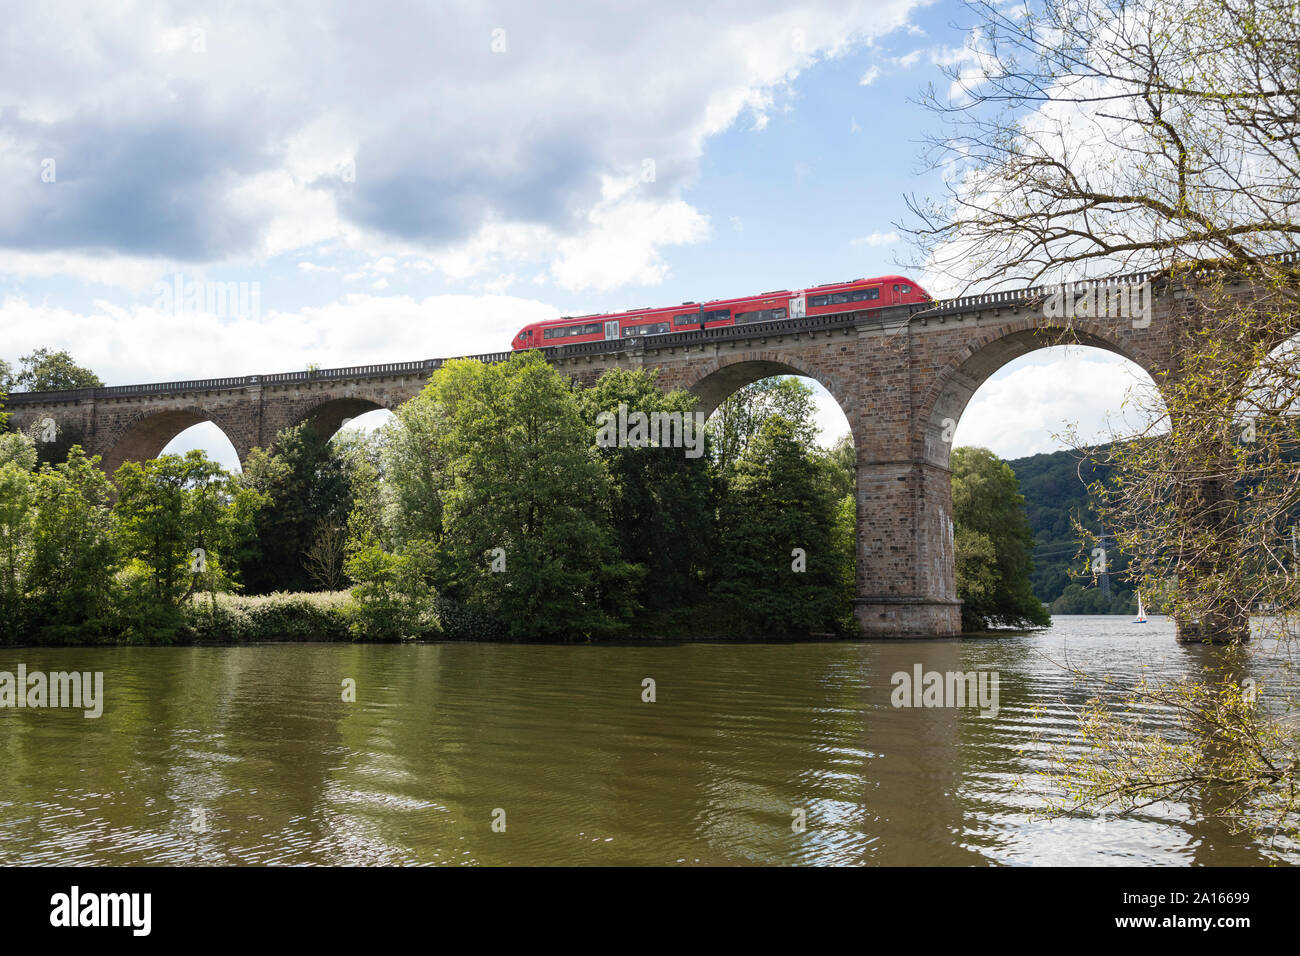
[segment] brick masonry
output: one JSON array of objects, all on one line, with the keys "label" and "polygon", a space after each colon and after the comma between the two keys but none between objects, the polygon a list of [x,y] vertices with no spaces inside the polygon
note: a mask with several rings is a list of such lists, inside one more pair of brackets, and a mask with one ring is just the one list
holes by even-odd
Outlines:
[{"label": "brick masonry", "polygon": [[[694,343],[681,336],[634,341],[619,350],[549,357],[561,373],[588,384],[609,368],[658,368],[663,387],[690,389],[708,413],[740,386],[777,373],[815,378],[836,398],[850,425],[857,455],[858,491],[857,617],[864,635],[879,637],[945,637],[960,632],[960,616],[954,578],[949,460],[952,433],[974,391],[1006,362],[1036,349],[1069,341],[1109,350],[1130,359],[1156,379],[1174,367],[1182,312],[1174,296],[1157,296],[1149,325],[1126,319],[1075,319],[1069,327],[1045,317],[1043,307],[1028,300],[987,297],[944,304],[928,313],[895,309],[837,327],[790,330],[796,322],[727,330],[728,338]],[[209,420],[225,432],[243,461],[254,446],[269,446],[279,429],[308,420],[330,434],[346,419],[377,408],[394,409],[418,393],[429,375],[417,362],[399,371],[387,366],[335,371],[316,380],[302,374],[226,380],[218,387],[183,382],[145,395],[137,389],[13,396],[11,426],[29,430],[52,418],[62,435],[100,456],[109,472],[124,460],[154,457],[182,429]]]}]

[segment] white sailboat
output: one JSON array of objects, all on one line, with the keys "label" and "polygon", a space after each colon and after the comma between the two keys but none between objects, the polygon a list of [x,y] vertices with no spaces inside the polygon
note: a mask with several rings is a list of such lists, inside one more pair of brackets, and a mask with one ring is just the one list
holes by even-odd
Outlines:
[{"label": "white sailboat", "polygon": [[1138,592],[1138,604],[1137,617],[1133,623],[1144,624],[1147,622],[1144,606],[1140,592]]}]

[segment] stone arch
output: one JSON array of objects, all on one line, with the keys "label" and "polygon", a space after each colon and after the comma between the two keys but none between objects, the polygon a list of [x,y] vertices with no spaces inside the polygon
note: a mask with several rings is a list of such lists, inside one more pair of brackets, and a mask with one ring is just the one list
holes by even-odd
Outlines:
[{"label": "stone arch", "polygon": [[306,424],[319,435],[325,438],[332,438],[346,421],[371,411],[387,408],[387,404],[374,400],[353,396],[345,396],[328,399],[304,411],[295,424]]},{"label": "stone arch", "polygon": [[232,444],[242,464],[249,448],[241,447],[235,437],[236,433],[218,416],[197,406],[185,406],[141,413],[120,426],[105,444],[102,460],[102,469],[110,476],[124,461],[144,461],[157,457],[172,439],[194,425],[204,423],[215,424]]},{"label": "stone arch", "polygon": [[1070,345],[1098,348],[1118,355],[1134,363],[1158,384],[1157,374],[1141,354],[1132,349],[1119,337],[1105,330],[1048,326],[1032,319],[1006,325],[971,339],[935,375],[920,404],[912,430],[913,455],[915,459],[947,470],[952,446],[952,434],[972,396],[989,378],[1008,363],[1026,354],[1053,346]]},{"label": "stone arch", "polygon": [[707,362],[695,369],[684,386],[699,399],[699,410],[710,416],[726,398],[744,386],[768,377],[783,375],[803,376],[814,379],[830,393],[847,419],[856,447],[863,447],[862,437],[859,432],[860,423],[852,393],[838,376],[829,374],[799,358],[772,351],[739,352]]}]

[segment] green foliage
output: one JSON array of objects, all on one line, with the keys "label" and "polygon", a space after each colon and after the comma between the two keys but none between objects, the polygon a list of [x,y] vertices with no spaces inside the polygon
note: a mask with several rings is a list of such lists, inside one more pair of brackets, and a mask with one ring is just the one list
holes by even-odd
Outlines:
[{"label": "green foliage", "polygon": [[498,365],[458,360],[440,368],[418,400],[432,403],[444,427],[434,436],[435,456],[444,462],[441,537],[437,540],[435,573],[439,589],[451,599],[487,611],[501,621],[511,637],[574,638],[616,633],[634,613],[639,568],[619,556],[611,522],[612,483],[573,393],[561,376],[535,352],[520,352]]},{"label": "green foliage", "polygon": [[709,419],[713,456],[721,474],[728,476],[769,419],[776,417],[789,422],[795,439],[806,448],[813,448],[818,433],[812,387],[795,377],[771,377],[754,382],[736,391],[721,404]]},{"label": "green foliage", "polygon": [[1035,595],[1055,613],[1129,613],[1136,610],[1136,595],[1128,579],[1129,557],[1118,547],[1108,547],[1107,559],[1113,594],[1111,602],[1104,601],[1100,589],[1081,565],[1081,544],[1079,526],[1098,536],[1103,530],[1095,511],[1096,501],[1089,489],[1092,483],[1109,481],[1111,470],[1101,459],[1109,454],[1105,445],[1083,456],[1076,450],[1034,455],[1008,462],[1017,478],[1035,543],[1033,552],[1034,566],[1030,579]]},{"label": "green foliage", "polygon": [[[1114,589],[1109,600],[1105,598],[1103,590],[1099,587],[1086,587],[1078,581],[1068,584],[1058,598],[1052,602],[1050,609],[1052,614],[1117,614],[1132,615],[1136,613],[1137,603],[1136,592],[1129,589]],[[1147,609],[1154,611],[1157,607],[1157,603],[1153,600]]]},{"label": "green foliage", "polygon": [[[0,370],[0,379],[11,378],[13,386],[30,391],[51,391],[102,387],[103,383],[95,373],[88,369],[77,365],[69,353],[63,350],[53,351],[43,348],[39,348],[21,358],[19,371],[15,375],[6,363]],[[9,391],[4,382],[0,380],[0,390]]]},{"label": "green foliage", "polygon": [[1047,611],[1033,593],[1029,581],[1032,565],[1030,555],[1033,539],[1024,510],[1024,500],[1019,492],[1015,472],[985,448],[956,448],[951,457],[954,525],[962,531],[953,535],[958,575],[958,593],[963,601],[963,629],[980,630],[995,626],[1045,626],[1051,622]]},{"label": "green foliage", "polygon": [[[717,488],[707,456],[688,457],[684,448],[610,446],[596,449],[595,454],[603,461],[610,478],[610,513],[616,546],[624,559],[645,568],[645,578],[636,600],[650,612],[699,600],[703,595],[704,579],[716,539]],[[698,401],[682,390],[666,393],[657,385],[658,371],[614,369],[601,376],[594,387],[582,390],[580,398],[584,420],[594,443],[602,413],[617,414],[620,404],[632,412],[674,414],[690,420]]]},{"label": "green foliage", "polygon": [[[994,599],[1000,580],[997,550],[993,541],[986,535],[963,525],[955,527],[954,540],[956,588],[967,607],[981,607]],[[962,626],[973,630],[980,629],[981,621],[965,621]]]},{"label": "green foliage", "polygon": [[361,456],[353,460],[351,472],[352,503],[347,519],[345,548],[350,552],[356,548],[380,543],[383,532],[383,503],[380,464],[368,456]]},{"label": "green foliage", "polygon": [[383,533],[389,546],[398,547],[414,540],[436,541],[442,534],[443,496],[450,480],[443,442],[439,440],[447,425],[445,418],[456,399],[456,390],[468,387],[472,377],[453,362],[438,372],[439,396],[435,401],[428,388],[419,396],[401,406],[395,413],[396,419],[383,433],[383,441],[377,469],[385,478],[377,501],[366,503],[366,514],[358,516],[359,528],[370,534]]},{"label": "green foliage", "polygon": [[125,462],[113,476],[120,493],[114,507],[121,550],[128,562],[123,578],[126,628],[131,636],[140,640],[155,632],[164,640],[174,636],[182,624],[181,603],[197,591],[207,591],[215,608],[215,592],[236,586],[235,563],[227,557],[236,554],[252,533],[256,513],[267,502],[264,495],[245,486],[196,449],[181,457],[169,454],[147,462]]},{"label": "green foliage", "polygon": [[851,436],[847,434],[841,436],[831,448],[818,453],[827,471],[827,479],[830,483],[832,492],[836,498],[853,497],[856,489],[856,450]]},{"label": "green foliage", "polygon": [[855,496],[851,493],[839,498],[835,512],[832,533],[834,551],[839,557],[839,578],[836,591],[837,610],[836,615],[836,630],[846,635],[855,633],[857,629],[854,613],[854,600],[857,594],[856,584],[857,514]]},{"label": "green foliage", "polygon": [[32,537],[35,515],[33,508],[36,490],[36,479],[30,469],[19,462],[12,460],[0,463],[0,642],[12,643],[21,639],[25,632],[28,610],[25,598],[25,589],[31,556]]},{"label": "green foliage", "polygon": [[414,554],[393,554],[373,544],[355,550],[347,560],[347,573],[356,583],[352,590],[352,600],[346,611],[351,633],[359,639],[396,641],[404,639],[437,636],[441,630],[433,590],[422,577],[421,568],[429,558],[418,547]]},{"label": "green foliage", "polygon": [[237,643],[303,641],[349,641],[353,638],[348,614],[353,600],[347,591],[248,596],[225,593],[217,595],[214,605],[196,594],[181,606],[188,639],[201,643]]},{"label": "green foliage", "polygon": [[[798,424],[778,414],[767,418],[735,464],[721,510],[719,569],[714,595],[728,604],[737,621],[750,633],[783,635],[831,630],[843,617],[845,562],[843,541],[836,545],[836,525],[840,510],[823,467],[804,442]],[[806,569],[797,571],[795,549],[803,550]]]},{"label": "green foliage", "polygon": [[36,637],[43,643],[109,638],[113,629],[115,575],[120,565],[110,506],[113,485],[98,467],[99,458],[88,459],[77,445],[63,464],[42,467],[36,476],[32,506],[34,510],[28,578],[28,613],[41,624]]},{"label": "green foliage", "polygon": [[38,459],[37,450],[34,440],[26,434],[21,432],[0,433],[0,465],[12,462],[23,470],[30,471],[35,469]]},{"label": "green foliage", "polygon": [[242,582],[251,593],[313,590],[320,586],[309,568],[309,557],[321,533],[336,529],[341,542],[352,504],[351,470],[349,459],[307,423],[279,432],[274,450],[252,449],[239,482],[242,486],[266,497],[267,503],[257,514],[249,549],[238,556]]}]

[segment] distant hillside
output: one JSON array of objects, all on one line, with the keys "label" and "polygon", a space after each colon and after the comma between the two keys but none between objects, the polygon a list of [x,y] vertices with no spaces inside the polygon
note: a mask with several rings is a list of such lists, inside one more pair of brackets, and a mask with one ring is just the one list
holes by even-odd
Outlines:
[{"label": "distant hillside", "polygon": [[1112,600],[1107,604],[1103,599],[1101,589],[1087,578],[1071,577],[1069,571],[1083,572],[1085,562],[1079,555],[1079,539],[1072,527],[1072,518],[1079,515],[1088,528],[1099,531],[1099,525],[1089,503],[1087,484],[1105,477],[1105,471],[1080,460],[1077,452],[1064,451],[1048,454],[1040,454],[1008,461],[1017,477],[1035,539],[1034,566],[1031,581],[1035,594],[1056,614],[1081,613],[1135,613],[1137,601],[1122,574],[1127,562],[1124,556],[1113,550],[1108,551],[1111,579]]}]

